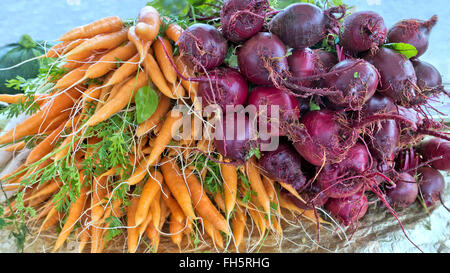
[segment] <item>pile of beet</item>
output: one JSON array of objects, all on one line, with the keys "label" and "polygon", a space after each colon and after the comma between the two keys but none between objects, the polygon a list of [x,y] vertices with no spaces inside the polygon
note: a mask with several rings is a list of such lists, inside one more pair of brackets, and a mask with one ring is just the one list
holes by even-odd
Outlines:
[{"label": "pile of beet", "polygon": [[[292,185],[304,199],[298,206],[315,209],[322,207],[346,226],[354,224],[364,216],[371,200],[378,200],[397,218],[396,212],[420,200],[423,205],[430,208],[443,201],[442,194],[445,184],[441,171],[450,171],[450,138],[443,123],[432,119],[430,114],[437,110],[428,103],[446,94],[439,71],[430,64],[418,59],[427,49],[430,32],[437,21],[437,15],[426,21],[415,19],[403,20],[388,29],[381,15],[371,11],[348,12],[344,6],[323,9],[311,4],[301,3],[293,4],[282,10],[274,10],[266,0],[225,0],[221,14],[220,27],[199,23],[186,28],[178,43],[180,53],[199,75],[195,80],[200,82],[198,95],[203,98],[203,105],[216,103],[223,108],[242,104],[257,106],[256,120],[261,121],[263,110],[270,114],[269,106],[278,105],[281,113],[276,120],[269,118],[262,120],[272,127],[277,126],[280,130],[267,135],[280,137],[280,145],[273,151],[261,151],[259,164],[264,173],[272,179]],[[238,165],[243,163],[252,149],[267,140],[251,139],[251,132],[257,128],[246,115],[242,128],[230,128],[241,130],[241,139],[228,138],[216,140],[216,146],[223,157]],[[409,59],[393,47],[403,43],[414,46],[419,53]],[[226,61],[226,56],[230,49],[236,50],[238,68],[230,68]],[[424,142],[426,136],[432,137]]]}]

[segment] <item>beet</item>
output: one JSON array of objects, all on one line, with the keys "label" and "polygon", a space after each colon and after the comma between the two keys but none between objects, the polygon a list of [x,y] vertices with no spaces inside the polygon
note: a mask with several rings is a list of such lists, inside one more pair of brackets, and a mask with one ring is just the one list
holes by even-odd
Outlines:
[{"label": "beet", "polygon": [[413,65],[404,55],[397,53],[391,49],[387,48],[381,48],[377,54],[366,57],[367,61],[375,66],[380,74],[380,79],[378,89],[378,91],[392,98],[398,105],[409,106],[414,103],[415,97],[416,96],[414,88],[417,80]]},{"label": "beet", "polygon": [[245,162],[249,153],[252,148],[257,148],[258,145],[254,136],[255,132],[253,123],[250,120],[248,116],[243,113],[228,113],[217,121],[215,125],[214,141],[216,149],[224,158],[232,160],[239,164],[241,164]]},{"label": "beet", "polygon": [[361,112],[362,116],[366,117],[371,116],[375,114],[388,113],[395,113],[397,110],[396,106],[392,98],[383,95],[377,92],[362,106]]},{"label": "beet", "polygon": [[417,172],[418,176],[418,181],[420,193],[423,199],[426,206],[429,207],[433,206],[436,202],[440,200],[440,197],[445,187],[445,180],[442,174],[437,170],[430,167],[425,167],[418,168]]},{"label": "beet", "polygon": [[426,62],[418,60],[412,60],[412,64],[413,64],[417,79],[417,84],[420,89],[425,96],[429,96],[439,92],[443,91],[442,81],[442,77],[439,71],[432,65]]},{"label": "beet", "polygon": [[[325,84],[328,88],[340,90],[343,94],[331,95],[327,98],[333,103],[339,107],[346,107],[352,110],[359,110],[367,100],[371,98],[375,92],[377,88],[379,80],[379,74],[374,66],[365,61],[353,59],[347,59],[340,62],[330,70],[331,75],[326,77]],[[339,72],[332,73],[337,70]]]},{"label": "beet", "polygon": [[343,29],[340,34],[339,42],[348,53],[355,54],[369,50],[374,50],[380,45],[384,43],[387,35],[387,30],[383,18],[377,13],[370,11],[361,11],[353,13],[344,19]]},{"label": "beet", "polygon": [[197,23],[190,26],[183,31],[178,40],[177,43],[179,47],[181,56],[186,56],[186,58],[193,66],[196,71],[204,72],[204,70],[208,70],[217,67],[222,64],[226,56],[228,48],[227,41],[215,27],[207,24]]},{"label": "beet", "polygon": [[[258,118],[262,115],[266,116],[268,121],[261,121],[267,125],[267,133],[271,133],[271,129],[274,126],[279,126],[278,135],[282,134],[284,125],[285,126],[291,122],[299,119],[300,111],[298,101],[294,96],[274,87],[256,87],[251,92],[248,99],[248,105],[254,105],[257,110]],[[279,119],[272,115],[271,108],[273,106],[278,106],[279,110]],[[259,128],[259,132],[261,132],[261,128]]]},{"label": "beet", "polygon": [[376,126],[372,133],[372,137],[368,137],[368,146],[371,154],[379,163],[383,164],[383,163],[390,167],[392,167],[397,152],[397,148],[399,143],[399,137],[400,133],[399,128],[397,124],[394,120],[386,120],[380,122],[380,126]]},{"label": "beet", "polygon": [[245,42],[238,52],[238,64],[241,72],[250,82],[261,85],[271,85],[280,81],[280,79],[284,73],[288,70],[287,58],[285,57],[287,53],[286,48],[282,41],[277,36],[267,32],[260,32]]},{"label": "beet", "polygon": [[259,32],[262,28],[264,23],[265,13],[269,6],[269,2],[266,0],[225,0],[221,10],[221,24],[224,37],[233,42],[241,42],[246,40]]},{"label": "beet", "polygon": [[365,181],[360,178],[348,179],[350,177],[361,175],[369,169],[369,155],[366,148],[363,144],[358,143],[349,149],[346,157],[341,162],[328,165],[325,165],[317,177],[317,183],[321,190],[323,190],[325,195],[332,198],[341,198],[348,197],[360,191],[363,187]]},{"label": "beet", "polygon": [[315,49],[313,50],[315,54],[315,55],[319,57],[318,59],[318,63],[316,64],[316,68],[321,72],[327,72],[334,66],[338,63],[338,61],[337,57],[333,53],[320,49]]},{"label": "beet", "polygon": [[264,152],[259,161],[259,165],[263,172],[270,178],[274,180],[283,182],[291,185],[300,192],[305,185],[306,179],[302,172],[301,167],[301,158],[292,146],[286,143],[281,142],[276,150],[268,152]]},{"label": "beet", "polygon": [[442,156],[442,159],[435,160],[430,163],[432,167],[439,170],[448,171],[450,170],[450,141],[442,140],[438,138],[432,138],[421,143],[420,148],[420,153],[426,161]]},{"label": "beet", "polygon": [[362,218],[366,214],[368,207],[368,200],[366,196],[361,192],[345,198],[335,199],[329,199],[325,206],[332,216],[338,219],[343,225],[348,226]]},{"label": "beet", "polygon": [[324,164],[330,164],[339,162],[345,157],[348,150],[355,142],[353,132],[350,132],[348,128],[344,126],[340,123],[340,116],[335,112],[327,109],[323,109],[318,111],[312,111],[307,113],[301,118],[300,123],[304,124],[304,129],[298,128],[293,128],[289,135],[293,142],[295,148],[305,160],[316,166],[321,166]]},{"label": "beet", "polygon": [[417,50],[418,52],[415,58],[419,57],[427,50],[428,46],[429,37],[431,30],[437,22],[438,18],[435,14],[427,21],[420,20],[416,19],[411,19],[403,20],[397,23],[389,30],[387,38],[389,43],[405,43],[413,45]]},{"label": "beet", "polygon": [[315,82],[312,80],[295,80],[295,78],[301,78],[315,75],[319,72],[320,60],[317,54],[312,49],[307,48],[300,50],[293,50],[291,55],[287,59],[289,67],[289,71],[290,71],[295,83],[301,86],[312,87]]},{"label": "beet", "polygon": [[386,186],[387,201],[393,206],[396,207],[404,208],[409,206],[414,203],[417,198],[418,194],[418,185],[414,177],[409,174],[404,172],[398,174],[398,176],[394,179],[395,187]]},{"label": "beet", "polygon": [[209,72],[208,73],[208,81],[203,81],[198,84],[198,95],[202,100],[203,107],[213,104],[217,104],[223,111],[227,111],[226,106],[233,106],[245,104],[248,94],[248,86],[246,81],[242,75],[237,70],[230,68],[219,68]]},{"label": "beet", "polygon": [[275,15],[269,23],[269,31],[276,35],[287,45],[295,49],[302,49],[313,46],[318,42],[325,38],[330,31],[336,28],[339,18],[332,17],[332,13],[337,12],[343,13],[342,18],[345,13],[341,8],[334,8],[324,11],[314,5],[307,3],[296,3],[290,5]]}]

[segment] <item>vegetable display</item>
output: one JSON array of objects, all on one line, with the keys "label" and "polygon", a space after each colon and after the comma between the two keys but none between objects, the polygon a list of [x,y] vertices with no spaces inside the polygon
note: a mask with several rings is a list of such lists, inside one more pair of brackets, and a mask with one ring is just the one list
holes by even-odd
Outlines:
[{"label": "vegetable display", "polygon": [[[31,233],[35,237],[48,232],[56,236],[50,251],[61,251],[67,242],[75,240],[79,252],[107,252],[114,241],[123,240],[127,252],[158,252],[167,249],[165,237],[180,251],[194,251],[203,244],[216,251],[233,252],[257,251],[269,235],[282,242],[284,225],[289,217],[316,228],[316,245],[323,227],[335,223],[349,229],[356,229],[371,205],[382,203],[380,209],[388,210],[403,228],[396,211],[419,201],[427,211],[445,203],[442,195],[446,183],[439,170],[448,172],[450,136],[444,123],[432,118],[430,112],[440,112],[429,104],[439,96],[448,95],[439,72],[433,65],[417,58],[427,50],[429,33],[438,20],[437,15],[426,21],[415,19],[403,20],[388,29],[381,15],[368,11],[353,12],[341,1],[302,1],[283,7],[266,0],[226,0],[219,6],[213,1],[179,1],[178,6],[187,5],[182,13],[156,0],[142,8],[135,19],[125,20],[113,15],[76,28],[60,36],[59,43],[36,56],[33,52],[23,56],[23,65],[42,64],[24,77],[7,59],[9,52],[0,59],[1,71],[11,73],[6,85],[21,93],[0,95],[0,101],[10,105],[0,111],[10,118],[27,113],[26,119],[0,135],[1,148],[8,152],[29,151],[22,165],[1,175],[1,189],[6,199],[0,210],[0,227],[10,226],[20,249]],[[404,231],[411,244],[420,249]]]}]

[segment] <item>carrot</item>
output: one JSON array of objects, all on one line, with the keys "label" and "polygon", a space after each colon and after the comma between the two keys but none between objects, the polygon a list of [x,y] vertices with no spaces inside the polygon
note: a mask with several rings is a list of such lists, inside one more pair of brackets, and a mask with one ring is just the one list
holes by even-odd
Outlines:
[{"label": "carrot", "polygon": [[103,215],[106,210],[99,204],[102,199],[107,195],[107,188],[108,176],[113,175],[116,169],[112,168],[99,176],[94,178],[92,182],[91,205],[91,221],[95,224],[99,222]]},{"label": "carrot", "polygon": [[101,94],[102,88],[100,85],[96,84],[90,84],[88,88],[83,94],[83,98],[85,102],[88,102],[97,100],[100,96]]},{"label": "carrot", "polygon": [[[317,220],[313,210],[305,210],[301,209],[297,206],[290,200],[285,197],[284,195],[280,195],[279,198],[279,203],[281,207],[297,213],[303,217],[317,224]],[[325,221],[319,216],[319,222],[322,223],[327,223],[329,222]]]},{"label": "carrot", "polygon": [[43,196],[48,196],[53,193],[58,189],[60,188],[63,183],[62,182],[60,179],[53,179],[52,181],[45,186],[41,188],[41,189],[34,193],[29,197],[23,200],[26,201],[30,201]]},{"label": "carrot", "polygon": [[236,249],[237,253],[238,252],[242,242],[244,234],[246,222],[246,215],[242,210],[240,207],[237,207],[236,211],[231,223],[233,232],[233,238]]},{"label": "carrot", "polygon": [[107,49],[113,49],[119,46],[124,42],[127,41],[127,30],[123,29],[116,32],[105,34],[98,35],[77,46],[65,55],[66,57],[84,52],[88,52],[96,50]]},{"label": "carrot", "polygon": [[138,22],[136,25],[135,32],[136,34],[141,40],[146,41],[153,41],[155,38],[159,31],[159,24],[157,25],[152,25],[142,22]]},{"label": "carrot", "polygon": [[81,230],[78,235],[79,239],[78,252],[81,253],[82,253],[88,243],[91,236],[90,232],[91,228],[90,226],[88,227],[80,228]]},{"label": "carrot", "polygon": [[158,64],[154,58],[151,54],[147,54],[142,64],[143,64],[144,69],[149,76],[152,81],[159,91],[165,95],[170,98],[176,99],[179,94],[174,93],[174,90],[171,89],[166,81],[166,80]]},{"label": "carrot", "polygon": [[15,152],[24,149],[26,145],[26,143],[25,141],[21,141],[16,143],[15,143],[2,148],[0,150],[4,151],[13,152]]},{"label": "carrot", "polygon": [[140,55],[136,54],[134,56],[130,58],[124,63],[116,70],[114,72],[109,80],[105,81],[105,86],[110,86],[121,82],[130,76],[139,69],[139,56]]},{"label": "carrot", "polygon": [[[179,55],[175,57],[174,58],[174,62],[177,68],[177,69],[184,77],[189,78],[194,78],[195,76],[194,71],[184,62],[182,57]],[[198,83],[181,79],[181,82],[183,86],[188,92],[190,95],[191,100],[193,100],[196,96],[198,89]]]},{"label": "carrot", "polygon": [[136,33],[136,26],[132,26],[134,27],[130,27],[127,34],[128,40],[132,42],[135,46],[140,57],[139,59],[139,63],[141,63],[144,59],[151,45],[152,41],[144,41],[140,39]]},{"label": "carrot", "polygon": [[159,123],[160,123],[163,118],[167,113],[170,107],[171,102],[170,98],[167,97],[162,95],[163,96],[159,96],[159,100],[158,105],[154,113],[145,121],[139,125],[136,131],[136,136],[139,137],[143,136],[143,135],[148,133]]},{"label": "carrot", "polygon": [[181,171],[175,161],[166,157],[161,161],[161,169],[163,173],[165,183],[168,187],[170,191],[182,209],[184,214],[189,218],[189,221],[192,221],[195,217],[195,215],[190,194],[181,172]]},{"label": "carrot", "polygon": [[264,210],[266,213],[270,213],[270,200],[262,182],[260,173],[258,169],[254,160],[255,159],[253,159],[246,163],[246,170],[249,180],[251,187],[256,193],[256,197],[260,206],[262,206]]},{"label": "carrot", "polygon": [[235,206],[236,201],[237,187],[237,172],[236,167],[231,165],[225,164],[220,164],[221,173],[222,173],[224,191],[225,211],[228,219]]},{"label": "carrot", "polygon": [[27,96],[29,96],[34,99],[37,104],[40,105],[46,101],[44,100],[50,96],[47,94],[35,94],[31,95],[19,94],[12,95],[8,94],[0,94],[0,102],[2,102],[10,104],[14,104],[23,102],[26,100]]},{"label": "carrot", "polygon": [[56,206],[52,206],[52,208],[51,209],[42,223],[40,228],[39,229],[39,233],[47,230],[54,225],[60,220],[60,213],[57,211]]},{"label": "carrot", "polygon": [[116,68],[117,64],[123,60],[127,60],[137,53],[136,48],[134,44],[128,41],[124,46],[120,46],[114,49],[107,53],[103,56],[95,63],[89,67],[85,74],[85,78],[91,78],[91,79],[100,77],[104,75],[113,69]]},{"label": "carrot", "polygon": [[76,47],[88,40],[89,39],[83,38],[79,38],[81,39],[71,40],[73,41],[68,41],[69,43],[64,49],[62,52],[62,56],[69,52]]},{"label": "carrot", "polygon": [[58,250],[66,240],[82,213],[86,199],[87,199],[87,195],[88,187],[82,187],[80,192],[80,196],[76,200],[76,201],[71,204],[66,221],[56,241],[52,253]]},{"label": "carrot", "polygon": [[137,164],[139,164],[137,168],[136,168],[134,172],[127,181],[128,185],[134,185],[142,181],[148,172],[147,171],[147,167],[145,162],[140,162]]},{"label": "carrot", "polygon": [[58,81],[54,87],[54,89],[63,89],[71,86],[82,81],[85,74],[87,70],[91,64],[90,63],[86,63],[71,71],[66,74],[60,79]]},{"label": "carrot", "polygon": [[[158,11],[153,7],[151,6],[145,6],[139,11],[138,18],[138,22],[143,22],[150,25],[159,25],[162,23],[161,22]],[[157,34],[159,30],[155,32]]]},{"label": "carrot", "polygon": [[148,84],[148,79],[146,73],[138,73],[137,77],[131,79],[122,86],[116,97],[118,99],[110,100],[107,104],[103,105],[94,115],[93,114],[87,122],[87,126],[93,126],[107,119],[121,110],[130,103],[132,98],[137,93],[138,89]]},{"label": "carrot", "polygon": [[145,231],[146,235],[151,239],[153,247],[153,251],[156,252],[157,252],[159,245],[160,239],[160,235],[156,228],[155,227],[152,222],[150,222]]},{"label": "carrot", "polygon": [[50,48],[43,56],[49,58],[54,58],[59,57],[61,56],[63,51],[70,43],[70,41],[65,41],[67,42],[62,42],[55,45]]},{"label": "carrot", "polygon": [[18,125],[10,131],[0,136],[0,145],[3,144],[9,143],[26,136],[35,134],[39,132],[39,128],[44,124],[44,121],[50,120],[60,115],[68,108],[74,104],[74,100],[76,100],[82,94],[74,88],[73,88],[63,93],[58,94],[56,97],[49,101],[37,112]]},{"label": "carrot", "polygon": [[135,222],[135,215],[139,200],[137,199],[139,198],[132,198],[131,203],[128,208],[127,213],[127,218],[128,244],[128,251],[131,253],[135,253],[137,249],[139,237],[138,230],[137,226]]},{"label": "carrot", "polygon": [[160,223],[161,219],[161,208],[160,204],[161,198],[161,188],[160,188],[154,198],[150,206],[150,211],[152,215],[152,220],[151,225],[152,223],[154,227],[158,227]]},{"label": "carrot", "polygon": [[230,230],[227,222],[220,212],[217,209],[210,200],[206,194],[200,182],[192,171],[186,175],[186,180],[189,188],[194,208],[198,215],[213,225],[215,229],[222,231],[226,234],[230,234]]},{"label": "carrot", "polygon": [[206,219],[202,219],[203,225],[207,234],[210,236],[215,246],[216,246],[220,249],[223,249],[224,245],[223,239],[221,234],[218,229],[215,228],[214,225],[207,220]]},{"label": "carrot", "polygon": [[178,40],[183,31],[182,27],[176,24],[170,24],[165,31],[165,35],[171,40],[176,43]]},{"label": "carrot", "polygon": [[175,220],[173,215],[171,215],[170,218],[169,226],[169,230],[172,242],[176,244],[177,245],[180,250],[181,248],[181,244],[183,236],[183,232],[184,226],[179,222],[178,222]]},{"label": "carrot", "polygon": [[173,216],[175,221],[182,223],[184,223],[186,218],[183,211],[180,206],[177,202],[172,196],[170,192],[170,191],[164,183],[163,187],[162,192],[162,197],[163,201],[168,208]]},{"label": "carrot", "polygon": [[123,27],[123,23],[120,17],[116,16],[107,17],[85,25],[77,27],[69,31],[61,36],[58,40],[62,41],[73,40],[81,38],[90,38],[96,35],[104,33],[114,32],[119,30]]},{"label": "carrot", "polygon": [[140,225],[146,218],[150,208],[150,206],[157,193],[160,189],[163,182],[163,177],[160,172],[156,171],[153,177],[151,175],[145,184],[142,190],[141,196],[140,196],[135,216],[135,224]]},{"label": "carrot", "polygon": [[182,124],[182,115],[179,111],[173,110],[168,113],[160,131],[158,135],[155,140],[155,144],[153,149],[148,157],[147,162],[147,166],[155,165],[160,156],[175,134],[176,130],[180,128]]},{"label": "carrot", "polygon": [[114,98],[118,93],[125,83],[134,78],[135,78],[135,75],[132,75],[126,78],[122,81],[114,85],[111,89],[109,93],[108,97],[105,102],[106,103],[114,99]]},{"label": "carrot", "polygon": [[[175,70],[171,64],[171,59],[170,61],[171,58],[173,63],[173,51],[172,46],[168,40],[160,37],[162,39],[160,40],[156,40],[153,44],[153,48],[155,55],[157,61],[165,77],[168,82],[173,84],[176,82],[177,78],[177,74]],[[167,56],[164,50],[162,43],[164,43],[164,45],[166,49],[169,56]]]}]

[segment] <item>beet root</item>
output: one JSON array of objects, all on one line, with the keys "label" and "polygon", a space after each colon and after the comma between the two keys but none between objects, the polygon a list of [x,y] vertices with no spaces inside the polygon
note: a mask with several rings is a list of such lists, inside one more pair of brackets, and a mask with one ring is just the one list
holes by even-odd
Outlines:
[{"label": "beet root", "polygon": [[225,0],[221,10],[221,24],[224,37],[233,42],[241,42],[246,40],[259,32],[262,28],[264,23],[265,13],[269,6],[269,2],[266,0]]},{"label": "beet root", "polygon": [[397,207],[404,208],[409,206],[414,203],[418,196],[418,184],[413,176],[407,173],[401,172],[394,180],[395,186],[393,187],[387,186],[386,192],[388,201],[392,206]]},{"label": "beet root", "polygon": [[411,19],[403,20],[397,23],[389,30],[387,38],[389,43],[405,43],[413,45],[417,50],[418,52],[415,58],[419,57],[427,50],[429,41],[429,36],[432,29],[437,22],[438,18],[435,14],[427,21],[420,20],[416,19]]},{"label": "beet root", "polygon": [[328,211],[344,225],[347,226],[358,221],[360,219],[366,214],[368,207],[368,200],[366,196],[361,192],[345,198],[341,198],[337,199],[333,198],[329,199],[325,206]]},{"label": "beet root", "polygon": [[450,141],[442,140],[438,138],[432,138],[425,141],[420,144],[420,154],[423,156],[424,160],[430,160],[435,159],[439,157],[443,157],[440,159],[434,160],[430,163],[432,167],[439,170],[448,171],[450,170]]},{"label": "beet root", "polygon": [[339,43],[344,47],[344,50],[353,55],[362,52],[375,49],[386,41],[387,31],[383,18],[377,13],[370,11],[361,11],[353,13],[344,19],[343,31],[340,34],[340,39]]},{"label": "beet root", "polygon": [[192,65],[196,71],[204,72],[206,70],[212,69],[222,64],[226,56],[228,48],[227,41],[215,27],[207,24],[197,23],[190,26],[183,31],[178,40],[177,43],[179,47],[181,56],[184,56]]},{"label": "beet root", "polygon": [[419,190],[425,204],[428,207],[434,206],[440,199],[440,197],[445,187],[445,180],[442,174],[438,171],[430,167],[420,167],[417,171],[418,177]]}]

